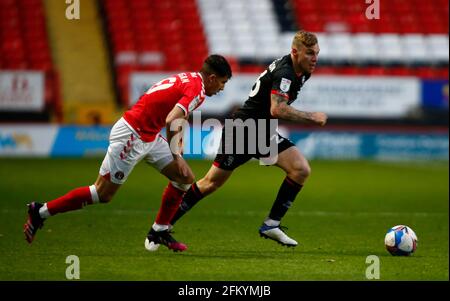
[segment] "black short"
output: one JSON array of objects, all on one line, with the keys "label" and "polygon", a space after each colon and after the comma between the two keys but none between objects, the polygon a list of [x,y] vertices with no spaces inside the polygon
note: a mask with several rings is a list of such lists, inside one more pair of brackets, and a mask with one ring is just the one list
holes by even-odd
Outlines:
[{"label": "black short", "polygon": [[[275,151],[271,153],[267,152],[261,152],[258,146],[259,138],[258,134],[253,141],[257,143],[251,143],[249,139],[248,133],[246,130],[243,139],[245,141],[244,146],[240,145],[243,141],[237,141],[236,129],[232,133],[232,135],[228,135],[229,139],[225,139],[225,126],[222,131],[221,142],[218,153],[215,158],[213,165],[225,170],[233,170],[253,158],[259,159],[263,158],[267,158],[274,154],[278,155],[285,150],[296,145],[288,139],[277,133],[271,136],[267,135],[263,137],[266,146],[270,145],[270,140],[274,139],[276,146]],[[230,146],[231,140],[232,142],[232,146]]]}]

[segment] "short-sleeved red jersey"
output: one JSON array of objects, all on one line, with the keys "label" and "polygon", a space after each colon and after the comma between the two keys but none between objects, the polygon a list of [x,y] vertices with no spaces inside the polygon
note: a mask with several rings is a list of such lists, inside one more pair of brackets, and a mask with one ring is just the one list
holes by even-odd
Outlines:
[{"label": "short-sleeved red jersey", "polygon": [[186,117],[192,111],[199,107],[203,102],[205,98],[205,93],[203,81],[200,73],[181,73],[162,80],[151,87],[137,102],[132,108],[124,113],[123,117],[133,128],[140,136],[143,141],[150,142],[154,140],[157,135],[166,124],[165,120],[170,111],[177,105],[184,111]]}]

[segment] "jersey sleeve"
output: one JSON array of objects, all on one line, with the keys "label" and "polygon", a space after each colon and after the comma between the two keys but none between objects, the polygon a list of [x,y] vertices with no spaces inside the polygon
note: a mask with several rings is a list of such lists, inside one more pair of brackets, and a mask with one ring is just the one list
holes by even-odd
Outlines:
[{"label": "jersey sleeve", "polygon": [[185,116],[189,115],[191,111],[195,110],[201,103],[200,93],[200,89],[194,84],[190,84],[185,87],[182,98],[180,99],[176,105],[181,108],[184,112]]},{"label": "jersey sleeve", "polygon": [[275,94],[285,98],[289,100],[289,92],[291,88],[291,84],[294,80],[295,75],[294,75],[292,71],[291,71],[286,68],[283,68],[278,70],[274,70],[273,77],[273,81],[271,90],[271,94]]}]

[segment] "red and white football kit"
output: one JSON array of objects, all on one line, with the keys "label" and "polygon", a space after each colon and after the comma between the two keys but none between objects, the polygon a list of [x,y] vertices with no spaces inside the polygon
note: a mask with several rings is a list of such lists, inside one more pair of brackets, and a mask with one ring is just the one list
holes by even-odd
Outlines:
[{"label": "red and white football kit", "polygon": [[180,107],[184,112],[186,116],[201,105],[205,99],[205,92],[202,78],[200,73],[180,73],[156,83],[144,94],[130,110],[126,111],[121,119],[113,126],[110,136],[110,144],[106,155],[100,168],[100,174],[116,184],[123,184],[136,164],[143,159],[160,171],[174,159],[170,150],[168,142],[160,135],[160,131],[165,127],[167,114],[176,106]]},{"label": "red and white football kit", "polygon": [[[205,90],[201,73],[180,73],[161,81],[150,88],[131,109],[124,113],[123,117],[115,123],[111,130],[108,149],[100,169],[100,175],[116,184],[123,184],[137,163],[143,159],[160,171],[174,160],[173,156],[168,143],[160,134],[161,129],[166,125],[166,119],[168,115],[175,106],[181,107],[186,116],[202,104],[205,98]],[[42,205],[35,202],[29,204],[28,217],[24,230],[27,241],[32,242],[37,229],[43,225],[43,220],[56,214],[79,209],[91,204],[111,201],[108,197],[101,199],[95,185],[76,188],[56,199],[49,201]],[[169,227],[169,223],[178,208],[184,194],[190,185],[171,181],[164,190],[162,197],[162,202],[152,229],[156,231],[166,231]],[[168,245],[169,249],[185,251],[186,245],[175,241]],[[159,244],[154,244],[151,250],[156,250]]]}]

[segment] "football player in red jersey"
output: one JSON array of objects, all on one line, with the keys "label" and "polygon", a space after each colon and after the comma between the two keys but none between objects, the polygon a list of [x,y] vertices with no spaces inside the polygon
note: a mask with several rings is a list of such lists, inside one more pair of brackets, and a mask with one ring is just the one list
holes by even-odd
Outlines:
[{"label": "football player in red jersey", "polygon": [[[171,235],[169,229],[169,223],[178,208],[184,194],[194,181],[194,174],[182,156],[180,147],[170,147],[181,145],[181,127],[177,125],[181,119],[187,119],[190,113],[202,104],[206,96],[212,96],[224,89],[226,82],[231,78],[232,74],[230,66],[225,58],[219,55],[211,55],[205,60],[200,72],[181,73],[162,80],[151,87],[114,125],[111,130],[109,147],[100,168],[98,177],[93,185],[77,188],[60,197],[45,203],[31,202],[28,206],[28,217],[24,227],[25,238],[31,244],[38,229],[42,227],[45,219],[56,214],[79,209],[86,205],[110,202],[117,191],[126,180],[136,164],[143,159],[158,170],[170,180],[162,195],[162,203],[154,223],[146,238],[145,243],[146,248],[151,251],[156,250],[161,243],[175,251],[184,251],[187,247],[182,243],[176,241]],[[167,134],[167,140],[161,136],[160,132],[165,126]]]},{"label": "football player in red jersey", "polygon": [[[239,140],[237,132],[241,126],[234,124],[228,127],[228,132],[226,122],[222,132],[222,144],[211,168],[203,178],[194,183],[185,195],[179,209],[174,216],[170,223],[172,225],[204,197],[212,193],[224,184],[236,168],[254,158],[271,161],[285,172],[286,176],[279,189],[277,196],[269,213],[259,229],[259,234],[263,237],[271,239],[283,245],[294,247],[299,244],[284,232],[280,222],[294,201],[310,174],[310,167],[308,161],[291,141],[277,133],[271,133],[267,136],[261,135],[264,139],[276,141],[275,154],[252,153],[247,150],[241,153],[232,146],[242,144],[253,139]],[[296,100],[304,83],[308,80],[315,69],[320,51],[317,38],[312,32],[300,31],[294,36],[290,53],[276,60],[259,76],[251,90],[247,101],[233,115],[233,120],[257,121],[268,121],[274,119],[281,119],[300,123],[324,126],[327,121],[327,115],[322,112],[311,112],[299,111],[289,105]],[[232,152],[226,151],[229,145]],[[259,125],[257,131],[263,129]],[[256,136],[258,140],[261,140],[260,136]],[[255,144],[259,145],[259,141]]]}]

